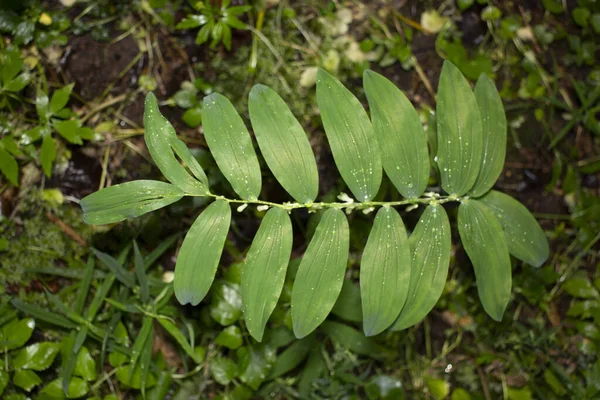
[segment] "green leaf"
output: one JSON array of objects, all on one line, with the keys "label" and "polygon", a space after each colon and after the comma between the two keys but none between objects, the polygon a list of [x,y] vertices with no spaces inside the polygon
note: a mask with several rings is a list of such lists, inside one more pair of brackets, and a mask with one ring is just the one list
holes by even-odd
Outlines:
[{"label": "green leaf", "polygon": [[210,310],[211,317],[222,326],[228,326],[236,322],[242,316],[242,302],[239,285],[227,282],[217,282],[213,289]]},{"label": "green leaf", "polygon": [[87,262],[83,272],[83,275],[79,284],[78,289],[76,300],[73,308],[74,312],[78,314],[82,314],[89,291],[94,273],[95,269],[95,256],[90,255]]},{"label": "green leaf", "polygon": [[28,392],[29,392],[36,386],[43,382],[40,377],[33,371],[29,370],[21,369],[23,370],[16,370],[13,376],[13,383],[17,386]]},{"label": "green leaf", "polygon": [[517,258],[533,266],[538,267],[544,264],[549,256],[549,247],[546,235],[533,215],[529,212],[525,206],[515,199],[510,196],[500,192],[492,190],[479,200],[489,208],[497,218],[502,226],[508,246],[509,252]]},{"label": "green leaf", "polygon": [[482,196],[492,188],[502,171],[504,164],[506,149],[506,145],[507,125],[505,113],[501,98],[492,79],[482,73],[477,82],[474,92],[480,112],[482,122],[483,134],[483,153],[479,173],[470,194],[475,197]]},{"label": "green leaf", "polygon": [[282,98],[272,89],[263,85],[255,85],[250,92],[248,106],[253,129],[259,146],[267,164],[280,184],[299,203],[311,203],[316,199],[318,192],[318,172],[316,162],[310,144],[302,127]]},{"label": "green leaf", "polygon": [[50,134],[46,134],[43,139],[41,148],[40,153],[40,162],[44,172],[47,177],[50,177],[52,173],[52,166],[56,157],[56,153],[55,142]]},{"label": "green leaf", "polygon": [[[13,299],[11,302],[13,306],[21,311],[34,317],[39,320],[45,321],[45,322],[68,329],[74,329],[76,325],[72,322],[66,318],[58,314],[49,311],[40,307],[26,303],[19,299]],[[16,347],[21,347],[21,345]]]},{"label": "green leaf", "polygon": [[79,351],[77,356],[77,360],[74,371],[74,375],[81,377],[87,381],[91,381],[97,379],[96,364],[89,351],[86,347],[82,347]]},{"label": "green leaf", "polygon": [[332,308],[331,313],[347,321],[354,322],[360,322],[363,320],[361,296],[360,293],[360,288],[349,279],[345,279],[340,293],[333,308]]},{"label": "green leaf", "polygon": [[201,123],[202,122],[201,111],[201,107],[197,106],[199,107],[194,107],[187,110],[185,112],[182,117],[182,119],[189,127],[194,128],[198,127]]},{"label": "green leaf", "polygon": [[355,353],[372,357],[379,358],[385,355],[388,351],[384,348],[376,344],[372,339],[365,337],[363,333],[347,325],[336,322],[326,321],[321,326],[322,330],[334,341],[343,347]]},{"label": "green leaf", "polygon": [[60,344],[51,342],[39,342],[19,350],[16,354],[13,360],[13,367],[16,369],[30,369],[38,371],[42,371],[50,367],[60,350]]},{"label": "green leaf", "polygon": [[0,369],[0,396],[2,395],[9,382],[10,378],[9,372],[3,369]]},{"label": "green leaf", "polygon": [[216,357],[211,360],[209,366],[210,371],[213,378],[216,382],[222,385],[228,385],[234,377],[237,376],[237,367],[235,363],[229,359],[224,357]]},{"label": "green leaf", "polygon": [[[88,393],[89,389],[87,382],[80,378],[75,377],[70,380],[66,397],[69,398],[79,398],[84,396]],[[45,395],[51,398],[56,398],[61,399],[66,398],[62,390],[61,381],[60,379],[55,379],[47,385],[40,391],[40,395]]]},{"label": "green leaf", "polygon": [[134,266],[136,277],[140,287],[140,296],[143,302],[145,303],[149,301],[149,291],[148,280],[145,269],[144,261],[136,241],[134,239],[133,243],[134,253]]},{"label": "green leaf", "polygon": [[84,213],[83,219],[86,223],[98,225],[119,222],[129,218],[134,218],[169,205],[181,199],[185,195],[178,187],[161,181],[138,180],[108,187],[87,196],[81,200],[80,204]]},{"label": "green leaf", "polygon": [[402,92],[389,80],[371,70],[366,70],[363,75],[364,88],[370,105],[374,133],[379,143],[383,167],[386,173],[399,192],[406,198],[416,198],[422,195],[427,186],[430,168],[427,144],[427,137],[415,108]]},{"label": "green leaf", "polygon": [[287,268],[291,253],[293,236],[291,221],[286,211],[280,208],[271,208],[266,214],[248,252],[242,272],[241,291],[245,321],[247,329],[254,339],[261,342],[266,324],[277,303],[284,284]]},{"label": "green leaf", "polygon": [[364,250],[360,267],[360,283],[363,319],[363,329],[366,336],[376,335],[384,331],[395,321],[407,298],[411,276],[411,255],[407,236],[404,225],[400,216],[396,210],[390,207],[381,207],[377,214],[366,244]]},{"label": "green leaf", "polygon": [[342,210],[332,208],[324,212],[311,241],[299,266],[292,292],[291,311],[294,333],[297,338],[302,338],[308,335],[323,322],[333,307],[341,290],[348,260],[349,244],[349,231],[348,222]]},{"label": "green leaf", "polygon": [[315,344],[315,340],[313,335],[296,341],[278,356],[267,378],[269,380],[274,379],[285,374],[294,369],[303,361],[307,358],[308,354]]},{"label": "green leaf", "polygon": [[6,51],[2,60],[2,80],[5,85],[9,83],[21,70],[23,63],[19,50],[16,48]]},{"label": "green leaf", "polygon": [[221,256],[226,237],[230,226],[231,216],[231,208],[225,200],[216,200],[203,211],[190,228],[184,240],[178,255],[175,269],[174,282],[175,296],[181,304],[197,305],[207,294],[212,284]]},{"label": "green leaf", "polygon": [[171,148],[178,149],[177,154],[181,159],[188,154],[185,152],[181,152],[181,145],[179,142],[174,129],[167,119],[163,117],[159,110],[157,100],[154,94],[150,92],[146,97],[144,113],[144,124],[145,132],[144,137],[149,151],[155,163],[162,173],[168,180],[186,193],[195,194],[206,194],[208,191],[208,181],[204,173],[193,177],[177,159]]},{"label": "green leaf", "polygon": [[592,284],[588,279],[581,277],[573,277],[566,281],[562,286],[563,290],[570,295],[574,297],[581,298],[598,298],[599,296],[598,290],[596,290]]},{"label": "green leaf", "polygon": [[31,74],[27,72],[24,72],[13,79],[5,85],[4,90],[15,93],[19,92],[25,88],[29,84],[31,80]]},{"label": "green leaf", "polygon": [[72,83],[59,89],[54,92],[51,98],[49,108],[50,106],[50,111],[53,115],[58,112],[64,108],[67,104],[69,100],[72,90],[74,86],[74,83]]},{"label": "green leaf", "polygon": [[428,377],[425,380],[428,389],[432,396],[436,400],[441,400],[446,399],[450,392],[450,384],[442,379],[435,379]]},{"label": "green leaf", "polygon": [[317,101],[324,127],[336,165],[342,177],[356,198],[360,201],[370,201],[377,193],[381,183],[382,173],[380,150],[371,124],[366,112],[356,97],[337,80],[323,69],[319,69],[317,76]]},{"label": "green leaf", "polygon": [[189,343],[188,341],[178,327],[169,320],[163,318],[159,318],[158,321],[165,329],[177,342],[181,347],[196,363],[200,363],[202,360]]},{"label": "green leaf", "polygon": [[148,316],[144,316],[142,324],[140,330],[131,350],[130,363],[128,367],[129,371],[129,378],[132,378],[136,368],[138,367],[137,363],[144,348],[147,340],[152,340],[154,332],[153,325],[153,318]]},{"label": "green leaf", "polygon": [[464,247],[474,267],[477,286],[480,300],[486,312],[496,321],[500,321],[510,299],[511,289],[511,266],[507,243],[504,237],[501,224],[491,211],[482,203],[476,200],[467,200],[459,205],[458,220],[458,229]]},{"label": "green leaf", "polygon": [[78,130],[80,129],[78,121],[74,120],[65,120],[54,123],[54,127],[59,134],[70,143],[77,144],[81,145],[83,142],[78,135]]},{"label": "green leaf", "polygon": [[402,388],[402,384],[400,380],[391,376],[383,375],[377,375],[370,379],[369,383],[365,386],[365,390],[368,399],[381,399],[385,400],[398,399],[403,400],[405,399],[404,392]]},{"label": "green leaf", "polygon": [[14,320],[0,328],[0,350],[4,351],[16,349],[22,347],[30,338],[35,327],[35,321],[31,317],[19,320]]},{"label": "green leaf", "polygon": [[261,186],[261,170],[253,147],[251,138],[244,123],[232,104],[227,98],[217,93],[213,93],[203,99],[202,115],[204,134],[209,147],[219,168],[234,190],[243,200],[256,200],[260,194]]},{"label": "green leaf", "polygon": [[92,247],[92,251],[100,260],[112,273],[118,280],[132,290],[135,286],[135,281],[132,274],[126,269],[114,258],[106,253],[101,252],[93,248]]},{"label": "green leaf", "polygon": [[0,172],[5,175],[8,179],[13,185],[18,186],[19,184],[19,170],[17,162],[14,157],[2,148],[0,146]]},{"label": "green leaf", "polygon": [[299,392],[303,398],[309,398],[309,395],[312,391],[312,387],[315,381],[321,377],[327,370],[327,366],[323,359],[321,346],[316,346],[311,352],[300,376],[298,387]]},{"label": "green leaf", "polygon": [[[140,365],[137,365],[132,374],[131,374],[129,365],[124,365],[119,367],[118,367],[115,374],[119,382],[128,387],[138,390],[142,388],[142,371]],[[148,374],[145,380],[145,388],[150,388],[156,385],[156,379],[153,374],[149,373]]]},{"label": "green leaf", "polygon": [[238,368],[240,380],[251,388],[257,390],[262,383],[266,378],[276,359],[276,350],[266,345],[263,344],[259,345],[255,345],[239,348],[236,352],[238,359]]},{"label": "green leaf", "polygon": [[443,207],[438,204],[431,204],[424,211],[409,238],[409,244],[412,256],[412,271],[407,299],[392,330],[400,330],[405,329],[421,321],[433,308],[442,294],[448,273],[451,251],[451,231],[448,217]]},{"label": "green leaf", "polygon": [[198,27],[205,24],[207,20],[206,16],[202,15],[189,15],[183,19],[176,25],[176,29],[189,29]]},{"label": "green leaf", "polygon": [[236,349],[240,347],[243,343],[243,339],[242,334],[240,330],[237,326],[234,325],[224,328],[215,339],[215,344],[226,347],[230,349]]},{"label": "green leaf", "polygon": [[440,171],[442,188],[451,195],[462,196],[472,188],[477,178],[481,162],[483,145],[482,125],[480,113],[475,96],[468,83],[458,68],[448,61],[444,61],[438,87],[437,107],[436,111],[438,142],[438,164]]}]

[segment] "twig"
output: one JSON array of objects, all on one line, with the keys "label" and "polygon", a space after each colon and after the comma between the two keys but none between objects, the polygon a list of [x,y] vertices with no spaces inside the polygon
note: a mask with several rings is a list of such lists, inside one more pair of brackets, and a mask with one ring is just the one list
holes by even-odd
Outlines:
[{"label": "twig", "polygon": [[60,228],[64,233],[83,247],[87,247],[87,242],[71,227],[67,224],[51,213],[47,211],[46,215],[49,220]]}]

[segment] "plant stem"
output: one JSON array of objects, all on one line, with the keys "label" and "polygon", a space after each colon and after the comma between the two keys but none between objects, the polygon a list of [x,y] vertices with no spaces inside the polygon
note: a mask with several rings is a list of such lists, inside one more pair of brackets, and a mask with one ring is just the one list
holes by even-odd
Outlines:
[{"label": "plant stem", "polygon": [[429,205],[430,204],[442,204],[447,202],[467,200],[469,196],[457,197],[456,195],[442,196],[434,192],[427,192],[424,197],[387,202],[374,201],[362,202],[354,202],[354,200],[346,196],[349,201],[327,203],[323,202],[305,203],[290,202],[282,203],[277,203],[255,199],[254,200],[232,199],[210,193],[206,194],[194,194],[188,193],[189,196],[202,197],[212,197],[216,199],[223,200],[233,204],[239,204],[243,207],[249,205],[255,205],[269,208],[274,207],[280,208],[289,211],[296,209],[306,208],[310,211],[331,208],[353,210],[371,210],[377,207],[390,207],[407,205],[416,207],[421,204]]}]

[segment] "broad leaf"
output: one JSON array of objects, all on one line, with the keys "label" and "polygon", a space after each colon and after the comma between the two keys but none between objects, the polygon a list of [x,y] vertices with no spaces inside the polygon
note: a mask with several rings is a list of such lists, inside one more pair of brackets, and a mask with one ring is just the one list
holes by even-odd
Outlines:
[{"label": "broad leaf", "polygon": [[[148,93],[145,100],[144,119],[144,124],[145,132],[144,137],[149,151],[155,163],[162,173],[168,180],[186,193],[197,194],[204,194],[208,192],[208,181],[204,172],[198,173],[199,166],[196,161],[189,158],[189,150],[184,152],[177,137],[174,129],[167,119],[163,117],[159,110],[157,99],[153,93]],[[172,150],[176,150],[177,154],[188,166],[195,176],[190,175],[186,169],[179,161]]]},{"label": "broad leaf", "polygon": [[[30,338],[35,327],[35,320],[31,318],[26,318],[19,320],[14,320],[5,325],[0,328],[0,351],[3,352],[9,350],[17,349],[23,346]],[[20,299],[14,299],[12,304],[16,306],[14,302],[20,302]],[[23,309],[18,307],[19,309]]]},{"label": "broad leaf", "polygon": [[60,344],[51,342],[39,342],[21,349],[16,353],[12,364],[15,369],[30,369],[38,371],[42,371],[50,367],[60,350]]},{"label": "broad leaf", "polygon": [[496,321],[500,321],[510,298],[511,290],[511,264],[507,245],[500,222],[484,204],[476,200],[468,200],[459,205],[458,218],[458,228],[462,243],[474,267],[477,286],[480,300],[486,312]]},{"label": "broad leaf", "polygon": [[287,373],[297,367],[300,363],[306,359],[310,351],[315,344],[315,340],[314,336],[310,336],[296,341],[278,356],[272,369],[271,370],[267,379],[274,379]]},{"label": "broad leaf", "polygon": [[443,207],[437,204],[431,204],[424,211],[409,238],[409,244],[412,256],[411,266],[412,270],[408,295],[405,303],[396,322],[392,325],[392,330],[400,330],[405,329],[421,321],[433,308],[442,294],[448,273],[451,249],[451,232],[448,217]]},{"label": "broad leaf", "polygon": [[15,93],[22,90],[30,83],[32,76],[29,72],[24,72],[16,77],[12,80],[6,84],[4,88],[6,91]]},{"label": "broad leaf", "polygon": [[29,392],[36,386],[43,382],[40,377],[34,372],[30,370],[22,369],[17,369],[13,376],[13,383],[17,386],[28,392]]},{"label": "broad leaf", "polygon": [[51,176],[53,163],[56,158],[56,152],[55,141],[48,132],[44,137],[42,143],[40,154],[40,162],[43,170],[46,176],[49,177]]},{"label": "broad leaf", "polygon": [[500,175],[503,169],[506,151],[507,124],[504,109],[501,98],[492,79],[483,73],[478,80],[474,92],[481,115],[483,134],[483,153],[481,161],[481,165],[477,179],[471,191],[471,195],[475,197],[481,196],[491,189]]},{"label": "broad leaf", "polygon": [[294,334],[298,339],[307,336],[323,322],[333,307],[341,290],[348,258],[349,246],[349,229],[346,217],[341,210],[332,208],[324,212],[312,239],[298,268],[292,292],[291,311]]},{"label": "broad leaf", "polygon": [[174,282],[175,296],[181,304],[188,304],[197,305],[206,295],[212,284],[230,225],[231,217],[231,208],[225,200],[216,200],[203,211],[190,228],[184,240],[178,255],[175,269]]},{"label": "broad leaf", "polygon": [[54,114],[63,109],[67,104],[69,100],[74,84],[72,83],[59,89],[54,92],[51,98],[49,107],[52,114]]},{"label": "broad leaf", "polygon": [[477,178],[481,162],[483,145],[482,122],[476,99],[467,81],[457,67],[448,61],[444,61],[438,87],[438,95],[436,112],[438,141],[438,164],[440,172],[442,188],[449,194],[461,196],[468,192],[473,186]]},{"label": "broad leaf", "polygon": [[[88,393],[89,389],[87,382],[80,378],[74,377],[69,382],[67,389],[67,398],[79,398],[84,396]],[[39,393],[41,398],[61,399],[65,397],[61,384],[61,379],[55,379],[46,385]]]},{"label": "broad leaf", "polygon": [[23,63],[19,50],[15,48],[11,49],[12,50],[7,50],[2,59],[2,80],[5,85],[15,77],[21,70]]},{"label": "broad leaf", "polygon": [[286,191],[299,203],[312,203],[318,195],[318,174],[316,162],[309,142],[303,129],[286,104],[275,91],[264,85],[255,85],[250,92],[248,105],[253,129],[260,148],[267,164],[276,178]]},{"label": "broad leaf", "polygon": [[529,212],[525,206],[515,199],[510,196],[500,192],[492,190],[478,200],[485,204],[494,214],[498,219],[503,228],[510,253],[517,258],[533,266],[538,267],[542,265],[549,257],[549,247],[546,235],[533,215]]},{"label": "broad leaf", "polygon": [[265,326],[277,303],[282,290],[291,253],[293,236],[290,219],[286,211],[280,208],[271,208],[265,216],[248,252],[242,272],[241,290],[246,327],[255,340],[262,341]]},{"label": "broad leaf", "polygon": [[386,329],[395,321],[407,298],[411,276],[411,256],[406,232],[401,218],[397,211],[390,207],[381,207],[377,214],[363,253],[360,269],[360,280],[363,320],[363,329],[366,336],[372,336],[380,333]]},{"label": "broad leaf", "polygon": [[374,132],[380,146],[383,168],[390,179],[401,194],[407,198],[416,198],[422,195],[426,188],[428,182],[430,166],[427,144],[427,137],[415,108],[402,92],[390,81],[381,75],[367,69],[363,76],[364,87],[370,106]]},{"label": "broad leaf", "polygon": [[276,359],[276,350],[264,344],[259,345],[253,345],[240,348],[235,352],[238,359],[238,368],[240,380],[251,388],[257,390],[262,383],[266,378]]},{"label": "broad leaf", "polygon": [[140,216],[148,212],[159,209],[177,201],[185,195],[178,187],[161,181],[138,180],[108,187],[85,197],[81,200],[80,204],[84,213],[84,222],[97,225],[113,223]]},{"label": "broad leaf", "polygon": [[203,99],[202,115],[204,134],[209,147],[219,168],[234,190],[240,197],[246,200],[256,200],[260,193],[262,181],[260,168],[252,142],[251,138],[244,123],[232,104],[227,98],[217,93],[213,93]]},{"label": "broad leaf", "polygon": [[317,101],[324,127],[334,159],[342,177],[354,195],[359,201],[364,202],[372,200],[377,193],[382,179],[382,172],[380,150],[375,137],[371,123],[366,112],[356,97],[335,78],[321,68],[317,75]]},{"label": "broad leaf", "polygon": [[18,186],[19,182],[19,171],[17,162],[14,157],[1,147],[0,148],[0,172],[5,175],[8,179],[13,185]]},{"label": "broad leaf", "polygon": [[81,137],[78,136],[78,130],[80,129],[78,121],[74,120],[64,120],[55,123],[54,127],[59,134],[70,143],[77,144],[81,145],[83,143]]}]

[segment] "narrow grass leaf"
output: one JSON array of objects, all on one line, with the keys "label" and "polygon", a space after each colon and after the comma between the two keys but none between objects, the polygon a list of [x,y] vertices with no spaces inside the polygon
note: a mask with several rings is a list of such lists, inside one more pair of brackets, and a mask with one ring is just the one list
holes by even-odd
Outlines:
[{"label": "narrow grass leaf", "polygon": [[0,146],[0,172],[5,175],[8,179],[13,185],[18,186],[19,184],[19,171],[18,164],[15,158]]},{"label": "narrow grass leaf", "polygon": [[115,280],[115,275],[109,275],[96,290],[95,294],[87,310],[86,315],[87,320],[93,320],[113,285]]},{"label": "narrow grass leaf", "polygon": [[13,306],[24,313],[33,317],[38,320],[40,320],[51,324],[57,326],[67,329],[73,329],[77,326],[68,319],[60,315],[37,306],[25,302],[19,299],[14,299],[10,302],[14,305]]},{"label": "narrow grass leaf", "polygon": [[287,212],[280,208],[271,208],[266,214],[248,252],[242,271],[241,284],[241,289],[244,317],[247,329],[254,339],[261,343],[266,324],[278,301],[284,284],[287,268],[291,253],[293,237],[291,222]]},{"label": "narrow grass leaf", "polygon": [[442,188],[449,194],[461,196],[468,192],[473,186],[479,173],[483,149],[483,137],[481,117],[475,96],[468,82],[457,67],[449,61],[444,61],[438,87],[438,95],[436,112],[438,141],[438,164],[440,172]]},{"label": "narrow grass leaf", "polygon": [[510,196],[500,192],[492,190],[478,200],[487,206],[498,219],[504,231],[509,251],[515,257],[533,266],[538,267],[544,264],[549,256],[549,247],[546,235],[533,215],[529,212],[525,206],[515,199]]},{"label": "narrow grass leaf", "polygon": [[451,252],[451,232],[448,217],[443,207],[438,204],[431,204],[424,211],[409,238],[409,244],[411,251],[411,261],[412,271],[407,299],[396,321],[391,330],[400,330],[405,329],[421,321],[433,308],[441,296],[443,292],[448,272]]},{"label": "narrow grass leaf", "polygon": [[366,244],[364,250],[360,267],[360,284],[362,304],[363,324],[363,329],[366,336],[376,335],[384,331],[395,321],[407,298],[411,276],[411,256],[407,236],[404,225],[400,216],[396,210],[390,207],[381,207],[377,214]]},{"label": "narrow grass leaf", "polygon": [[252,126],[259,146],[267,164],[282,187],[299,203],[311,203],[316,199],[318,192],[318,172],[315,159],[307,137],[302,127],[282,98],[272,89],[263,85],[255,85],[250,92],[248,105]]},{"label": "narrow grass leaf", "polygon": [[298,338],[303,338],[316,329],[325,319],[333,307],[341,290],[349,254],[349,226],[345,215],[342,210],[332,208],[324,212],[318,226],[299,266],[292,292],[291,311],[294,334]]},{"label": "narrow grass leaf", "polygon": [[134,218],[176,202],[185,195],[178,187],[161,181],[138,180],[108,187],[87,196],[81,200],[80,204],[84,213],[83,219],[86,223],[98,225],[119,222],[129,218]]},{"label": "narrow grass leaf", "polygon": [[148,302],[149,298],[149,287],[145,269],[144,265],[144,261],[136,241],[134,239],[133,243],[134,253],[134,266],[136,277],[140,287],[140,297],[144,303]]},{"label": "narrow grass leaf", "polygon": [[469,200],[459,205],[458,218],[458,228],[462,243],[473,265],[480,300],[486,312],[496,321],[501,321],[502,317],[510,298],[511,290],[511,266],[507,243],[500,223],[489,208],[477,200]]},{"label": "narrow grass leaf", "polygon": [[256,200],[260,193],[262,182],[260,167],[249,133],[243,121],[229,100],[220,94],[214,93],[204,98],[202,108],[202,115],[204,134],[209,147],[219,168],[234,190],[243,200]]},{"label": "narrow grass leaf", "polygon": [[147,270],[174,244],[180,236],[179,232],[168,237],[162,241],[160,243],[157,247],[144,257],[144,269]]},{"label": "narrow grass leaf", "polygon": [[95,266],[95,258],[90,255],[84,271],[79,287],[74,307],[74,312],[81,315],[83,311],[87,297],[88,296],[94,272]]},{"label": "narrow grass leaf", "polygon": [[133,275],[126,269],[114,258],[108,254],[99,251],[93,248],[92,251],[98,258],[115,276],[118,280],[129,288],[134,289],[135,285],[135,281]]},{"label": "narrow grass leaf", "polygon": [[152,355],[153,345],[153,340],[150,339],[153,337],[153,329],[150,334],[150,337],[146,342],[140,356],[139,364],[141,373],[140,386],[142,398],[146,398],[146,387],[148,382],[148,378],[151,366]]},{"label": "narrow grass leaf", "polygon": [[364,88],[369,102],[374,132],[380,147],[383,167],[387,175],[400,193],[406,198],[417,198],[423,194],[428,182],[430,166],[427,144],[427,136],[415,108],[402,92],[390,81],[383,76],[371,70],[366,70],[363,75]]},{"label": "narrow grass leaf", "polygon": [[147,340],[152,340],[151,335],[153,332],[153,317],[145,316],[143,320],[141,328],[135,341],[134,342],[131,352],[129,367],[129,378],[131,379],[135,370],[140,357],[142,352],[145,347]]},{"label": "narrow grass leaf", "polygon": [[507,124],[505,113],[501,98],[492,79],[485,74],[482,74],[477,81],[474,92],[481,116],[483,133],[483,152],[480,170],[474,185],[471,191],[471,195],[475,197],[482,196],[492,188],[500,175],[504,165],[506,150]]},{"label": "narrow grass leaf", "polygon": [[319,68],[316,85],[317,101],[324,127],[336,165],[342,177],[354,195],[359,201],[363,202],[372,200],[379,190],[382,177],[380,150],[375,137],[371,123],[366,112],[356,97],[335,78],[324,70]]},{"label": "narrow grass leaf", "polygon": [[174,275],[174,286],[175,296],[181,304],[197,305],[206,295],[211,287],[222,252],[231,221],[231,208],[225,200],[216,200],[201,213],[189,230],[183,242],[178,255]]},{"label": "narrow grass leaf", "polygon": [[158,321],[165,329],[177,342],[186,353],[197,363],[203,362],[199,355],[194,350],[178,327],[173,323],[169,320],[164,318],[158,318]]},{"label": "narrow grass leaf", "polygon": [[[148,93],[145,101],[144,118],[144,137],[149,151],[158,168],[167,179],[186,193],[197,194],[204,194],[208,192],[208,181],[204,172],[198,173],[197,168],[200,166],[189,159],[190,154],[181,148],[182,144],[178,142],[176,132],[168,120],[160,113],[156,96],[152,93]],[[192,177],[176,157],[173,150],[177,152],[180,158],[184,159],[192,171],[196,171]]]}]

